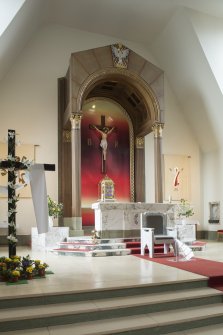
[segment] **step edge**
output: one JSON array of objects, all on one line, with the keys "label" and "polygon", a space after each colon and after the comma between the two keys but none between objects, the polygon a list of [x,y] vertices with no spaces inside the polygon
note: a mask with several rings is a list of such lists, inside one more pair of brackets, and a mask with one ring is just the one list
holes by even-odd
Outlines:
[{"label": "step edge", "polygon": [[[171,300],[156,301],[126,304],[126,303],[114,305],[114,303],[109,306],[103,306],[103,304],[106,300],[103,301],[99,300],[100,301],[95,300],[83,302],[72,302],[57,304],[52,304],[40,305],[36,306],[36,313],[32,307],[31,315],[29,315],[30,306],[10,309],[1,309],[0,318],[0,323],[16,320],[18,321],[21,320],[42,319],[42,318],[46,319],[51,317],[71,315],[78,315],[97,312],[99,313],[102,311],[110,311],[119,309],[122,310],[126,308],[130,308],[141,307],[145,306],[150,307],[157,305],[163,304],[178,303],[186,301],[193,301],[205,298],[205,296],[201,296],[197,297],[190,297],[186,298],[184,297],[180,298],[175,298]],[[204,305],[198,305],[191,307],[191,306],[179,308],[187,310],[190,308],[196,308],[199,306],[202,310],[202,307],[211,305],[212,307],[221,306],[222,308],[222,314],[223,312],[223,304],[215,302],[215,303],[210,302]],[[66,305],[66,306],[70,305],[70,310],[67,310],[61,313],[61,307]],[[10,314],[9,317],[3,317],[1,320],[2,312],[4,313],[6,311]],[[81,310],[72,310],[72,306],[73,307],[77,308],[78,305],[81,306]],[[211,298],[218,297],[218,295],[214,295],[206,297],[207,299]],[[56,310],[52,312],[50,309],[55,309],[55,305],[57,305],[58,311]],[[44,314],[40,314],[39,309],[42,308]],[[21,312],[23,310],[26,317],[25,319]],[[21,315],[17,316],[19,309],[20,311]],[[152,312],[148,313],[145,314],[153,314]],[[163,312],[168,311],[169,310],[163,310]],[[170,309],[173,311],[175,309]],[[85,304],[87,308],[85,308]]]},{"label": "step edge", "polygon": [[[223,311],[221,312],[216,312],[212,314],[207,314],[196,316],[187,317],[173,320],[174,321],[158,321],[154,319],[154,315],[147,314],[143,314],[131,316],[116,318],[102,319],[100,321],[100,327],[103,322],[106,324],[106,330],[103,334],[106,334],[106,331],[110,331],[112,330],[107,328],[109,322],[114,328],[114,324],[121,319],[128,322],[125,323],[129,326],[119,326],[115,329],[118,330],[125,331],[129,329],[133,330],[146,328],[163,327],[174,325],[176,326],[182,324],[188,323],[205,320],[210,320],[216,318],[223,317]],[[132,320],[141,319],[143,318],[148,320],[148,324],[138,325],[134,326],[129,324]],[[88,321],[88,326],[90,324],[95,326],[99,324],[99,320]],[[74,323],[72,324],[76,327],[84,324],[86,321]],[[13,319],[14,322],[19,321],[27,321],[23,319],[17,320]],[[9,323],[9,321],[4,321],[6,322],[1,322],[3,328],[5,323]],[[53,327],[53,325],[48,325],[48,327]],[[95,333],[93,332],[90,334],[92,335]],[[21,329],[27,329],[25,328],[18,328]],[[33,319],[37,321],[39,319]],[[61,317],[66,316],[65,314]],[[65,324],[60,324],[63,325]],[[32,329],[34,328],[29,328]],[[3,330],[6,331],[8,330]]]}]

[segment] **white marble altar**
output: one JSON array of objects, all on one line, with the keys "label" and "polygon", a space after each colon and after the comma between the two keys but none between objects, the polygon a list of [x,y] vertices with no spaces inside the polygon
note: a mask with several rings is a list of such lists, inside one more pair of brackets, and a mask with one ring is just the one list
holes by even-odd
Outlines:
[{"label": "white marble altar", "polygon": [[50,227],[48,232],[46,233],[40,234],[39,235],[36,227],[33,227],[32,230],[31,238],[32,248],[33,251],[38,251],[49,250],[56,247],[58,243],[64,241],[64,239],[68,237],[69,235],[69,227]]},{"label": "white marble altar", "polygon": [[103,202],[92,203],[92,209],[94,209],[95,215],[95,230],[100,233],[101,238],[124,237],[140,236],[140,214],[147,211],[163,213],[167,213],[174,206],[173,204],[153,203],[139,203]]}]

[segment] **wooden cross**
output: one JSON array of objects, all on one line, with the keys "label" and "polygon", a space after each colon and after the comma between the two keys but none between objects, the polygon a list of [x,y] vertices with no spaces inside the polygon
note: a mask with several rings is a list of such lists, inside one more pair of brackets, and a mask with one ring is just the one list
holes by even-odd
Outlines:
[{"label": "wooden cross", "polygon": [[[107,149],[107,136],[109,134],[113,131],[114,127],[107,126],[105,122],[105,116],[103,115],[101,115],[101,124],[99,125],[93,125],[91,124],[89,125],[90,129],[94,129],[101,133],[102,137],[101,143],[100,145],[102,148],[102,173],[106,174],[106,156],[105,156]],[[104,137],[106,137],[106,139],[104,139],[105,142],[106,140],[106,148],[103,147],[103,140]]]},{"label": "wooden cross", "polygon": [[101,115],[101,124],[100,125],[96,125],[97,128],[101,130],[103,130],[104,127],[105,129],[105,127],[109,129],[113,128],[112,127],[106,126],[105,120],[105,116],[103,115]]},{"label": "wooden cross", "polygon": [[[8,244],[9,250],[9,257],[16,255],[16,244],[17,240],[16,235],[16,202],[19,200],[16,196],[15,183],[16,185],[16,171],[23,170],[27,170],[27,165],[20,161],[15,155],[15,136],[16,138],[15,130],[8,130],[8,160],[0,161],[0,169],[7,170],[8,174],[8,236],[11,236],[15,238],[15,240],[11,239]],[[44,170],[49,171],[55,171],[55,164],[44,164]]]}]

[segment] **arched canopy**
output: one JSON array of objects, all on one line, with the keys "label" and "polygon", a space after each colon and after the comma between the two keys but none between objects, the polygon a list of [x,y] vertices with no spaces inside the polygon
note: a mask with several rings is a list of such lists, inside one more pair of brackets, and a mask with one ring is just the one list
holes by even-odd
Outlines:
[{"label": "arched canopy", "polygon": [[129,49],[128,64],[127,68],[117,68],[112,58],[111,46],[108,46],[79,52],[71,54],[70,65],[66,77],[66,86],[69,87],[69,94],[67,97],[63,122],[63,127],[69,129],[70,125],[69,121],[71,114],[81,114],[81,109],[85,100],[94,97],[106,97],[112,99],[120,104],[128,113],[134,127],[134,132],[136,136],[144,136],[151,132],[153,124],[159,122],[164,123],[164,108],[163,104],[164,98],[163,75],[163,71],[152,64],[139,55]]},{"label": "arched canopy", "polygon": [[136,136],[144,136],[150,132],[151,132],[151,125],[160,120],[160,113],[158,101],[151,90],[142,79],[133,73],[127,70],[109,69],[98,71],[88,77],[82,85],[77,98],[77,109],[81,110],[82,105],[85,100],[94,97],[105,97],[110,98],[119,103],[127,112],[132,121],[134,132]]}]

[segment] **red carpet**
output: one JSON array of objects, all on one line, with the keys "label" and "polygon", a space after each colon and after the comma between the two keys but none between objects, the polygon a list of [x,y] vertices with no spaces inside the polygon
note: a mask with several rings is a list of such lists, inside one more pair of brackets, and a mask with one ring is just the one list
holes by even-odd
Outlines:
[{"label": "red carpet", "polygon": [[206,246],[206,244],[208,243],[199,241],[196,241],[192,242],[192,247],[195,246]]},{"label": "red carpet", "polygon": [[[126,248],[127,248],[131,250],[131,254],[140,254],[141,252],[141,242],[139,241],[134,241],[124,240],[124,241],[126,244]],[[193,251],[193,248],[196,248],[196,250],[201,250],[206,246],[206,242],[196,241],[194,241],[191,246]],[[154,251],[155,255],[158,254],[160,254],[164,252],[164,248],[163,244],[159,244],[161,245],[155,245],[154,247]],[[149,253],[148,248],[145,249],[145,254],[147,254]]]},{"label": "red carpet", "polygon": [[[127,248],[131,250],[131,254],[140,254],[141,252],[141,242],[139,241],[126,241],[126,248]],[[164,246],[163,244],[159,244],[159,245],[154,246],[154,252],[155,254],[159,254],[164,252]],[[147,254],[149,253],[148,248],[145,249],[145,254]]]},{"label": "red carpet", "polygon": [[212,287],[217,289],[223,291],[223,263],[221,262],[213,261],[200,258],[193,258],[189,261],[173,261],[174,259],[173,257],[151,258],[147,256],[138,255],[134,255],[134,256],[161,264],[173,267],[190,272],[204,276],[208,277],[209,278],[208,283],[209,287]]}]

